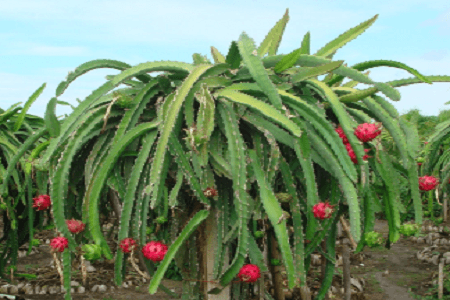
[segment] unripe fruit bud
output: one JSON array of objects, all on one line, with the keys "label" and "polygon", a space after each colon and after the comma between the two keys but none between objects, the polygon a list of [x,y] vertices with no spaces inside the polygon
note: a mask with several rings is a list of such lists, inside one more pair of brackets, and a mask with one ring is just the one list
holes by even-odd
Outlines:
[{"label": "unripe fruit bud", "polygon": [[258,239],[264,237],[264,232],[262,231],[257,231],[255,232],[254,233],[254,237]]},{"label": "unripe fruit bud", "polygon": [[166,217],[162,216],[161,216],[157,218],[156,221],[158,224],[163,224],[167,222],[168,220]]},{"label": "unripe fruit bud", "polygon": [[276,259],[272,258],[271,261],[271,265],[274,266],[280,266],[281,264],[280,260],[278,259]]}]

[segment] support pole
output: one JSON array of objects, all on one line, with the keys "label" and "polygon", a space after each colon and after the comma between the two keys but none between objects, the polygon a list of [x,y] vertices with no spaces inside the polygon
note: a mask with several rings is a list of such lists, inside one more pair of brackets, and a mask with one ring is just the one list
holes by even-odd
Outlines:
[{"label": "support pole", "polygon": [[344,295],[344,300],[351,300],[351,294],[350,273],[350,256],[348,244],[348,239],[344,239],[343,244],[343,275]]},{"label": "support pole", "polygon": [[444,275],[443,274],[443,270],[445,259],[446,258],[442,258],[440,259],[439,268],[439,277],[438,288],[439,286],[438,293],[438,299],[442,299],[443,297],[443,279]]}]

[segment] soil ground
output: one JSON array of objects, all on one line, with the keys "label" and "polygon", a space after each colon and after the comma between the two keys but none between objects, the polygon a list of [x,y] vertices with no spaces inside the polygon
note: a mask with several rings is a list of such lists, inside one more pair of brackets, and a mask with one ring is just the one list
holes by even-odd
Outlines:
[{"label": "soil ground", "polygon": [[[414,300],[409,291],[419,295],[427,295],[433,276],[438,270],[438,266],[418,260],[416,256],[417,251],[423,249],[426,245],[418,245],[402,237],[398,242],[391,246],[391,249],[381,248],[371,249],[367,247],[362,253],[366,256],[362,262],[352,258],[351,275],[356,278],[363,278],[365,282],[364,292],[357,295],[353,295],[351,299],[390,300]],[[86,294],[72,294],[73,300],[100,299],[98,300],[132,299],[136,300],[151,299],[159,300],[166,299],[173,299],[160,290],[154,295],[148,295],[148,283],[137,282],[139,277],[130,267],[125,281],[130,280],[135,280],[134,286],[127,288],[118,287],[113,291],[109,290],[110,286],[113,285],[114,265],[107,261],[91,263],[98,270],[93,273],[88,273],[88,287],[97,284],[104,284],[108,287],[108,291],[104,293],[94,293],[86,289]],[[50,285],[59,285],[59,278],[55,269],[51,269],[48,265],[52,260],[48,245],[40,245],[41,252],[24,257],[18,259],[17,273],[39,274],[38,280],[28,281],[33,284],[37,283],[41,286],[45,284]],[[169,289],[175,289],[175,293],[181,293],[183,282],[165,279],[161,283]],[[21,295],[26,299],[64,299],[63,294],[47,295]],[[388,233],[388,226],[386,220],[376,220],[375,231],[381,232],[386,239]],[[36,234],[34,238],[45,239],[53,237],[53,231],[43,231]],[[81,277],[79,273],[72,273],[72,279],[81,283]],[[342,299],[340,292],[334,299]],[[336,269],[336,273],[341,273],[342,267]],[[6,283],[0,279],[0,286]],[[388,275],[384,276],[385,271],[389,271]],[[450,223],[442,225],[450,226]]]},{"label": "soil ground", "polygon": [[[390,249],[382,248],[372,248],[366,247],[363,252],[366,256],[363,262],[363,266],[352,264],[351,270],[351,274],[356,277],[362,276],[366,281],[366,285],[364,291],[365,298],[372,300],[414,300],[409,291],[419,295],[425,295],[428,290],[432,275],[438,271],[438,266],[428,263],[420,261],[416,256],[417,251],[422,250],[426,245],[419,245],[401,237]],[[384,238],[387,238],[389,231],[387,221],[383,220],[377,220],[375,226],[375,231],[382,233]],[[383,275],[387,271],[389,272],[387,276]]]}]

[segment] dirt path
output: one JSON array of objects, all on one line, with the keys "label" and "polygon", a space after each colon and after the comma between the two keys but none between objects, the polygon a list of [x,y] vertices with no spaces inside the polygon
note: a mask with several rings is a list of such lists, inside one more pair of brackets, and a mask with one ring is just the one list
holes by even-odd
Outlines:
[{"label": "dirt path", "polygon": [[[401,237],[399,241],[393,245],[389,250],[384,248],[374,249],[367,248],[363,252],[367,257],[360,267],[352,263],[352,275],[364,278],[366,281],[365,295],[367,299],[376,300],[380,299],[387,300],[415,300],[408,291],[411,291],[416,294],[424,294],[429,289],[425,284],[431,280],[432,273],[438,271],[438,266],[418,260],[416,254],[418,250],[422,250],[425,246],[424,244],[420,245],[414,243]],[[375,231],[381,232],[386,239],[388,236],[388,226],[387,221],[381,220],[376,220]],[[388,274],[384,274],[387,270]]]}]

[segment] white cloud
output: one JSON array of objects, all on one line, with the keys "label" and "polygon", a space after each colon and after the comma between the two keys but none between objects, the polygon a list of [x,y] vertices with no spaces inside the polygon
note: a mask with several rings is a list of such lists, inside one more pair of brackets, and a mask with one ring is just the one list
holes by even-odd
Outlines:
[{"label": "white cloud", "polygon": [[425,53],[419,57],[422,59],[427,60],[440,61],[446,58],[448,54],[448,51],[444,49],[438,49],[440,50],[435,50]]},{"label": "white cloud", "polygon": [[421,23],[420,22],[420,26],[427,26],[434,27],[436,26],[440,35],[445,35],[443,36],[449,35],[450,23],[450,9],[447,9],[436,17],[437,18],[427,20]]}]

